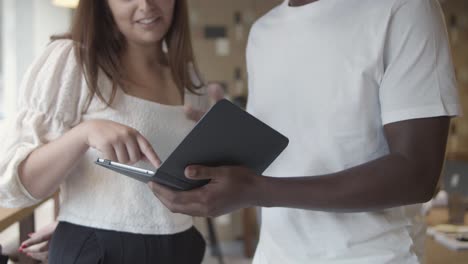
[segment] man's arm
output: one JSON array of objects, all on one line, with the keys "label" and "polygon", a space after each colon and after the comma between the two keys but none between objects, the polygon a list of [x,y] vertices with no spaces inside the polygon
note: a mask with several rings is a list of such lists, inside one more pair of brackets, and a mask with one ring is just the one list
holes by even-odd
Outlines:
[{"label": "man's arm", "polygon": [[389,124],[384,127],[390,150],[389,154],[381,158],[347,170],[329,175],[316,177],[286,178],[268,178],[264,183],[266,187],[265,196],[262,200],[263,206],[288,207],[327,211],[334,211],[355,212],[376,210],[405,205],[425,202],[431,199],[439,178],[443,162],[450,119],[446,117],[438,117],[405,121]]},{"label": "man's arm", "polygon": [[211,179],[210,183],[201,188],[186,192],[175,192],[154,183],[149,183],[152,190],[168,208],[174,212],[200,216],[216,216],[249,206],[284,207],[335,212],[361,212],[377,210],[410,204],[425,202],[431,198],[436,187],[443,163],[450,120],[449,116],[410,120],[389,124],[384,127],[390,151],[386,156],[356,167],[329,175],[291,178],[278,178],[258,176],[247,169],[239,167],[222,167],[212,168],[200,166],[189,166],[186,170],[187,177],[194,179]]}]

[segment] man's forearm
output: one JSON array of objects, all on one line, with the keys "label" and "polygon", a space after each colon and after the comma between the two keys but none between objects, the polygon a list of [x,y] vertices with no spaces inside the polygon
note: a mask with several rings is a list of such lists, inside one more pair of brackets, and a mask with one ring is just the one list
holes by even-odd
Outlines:
[{"label": "man's forearm", "polygon": [[278,178],[264,177],[259,184],[261,190],[254,205],[268,207],[286,207],[333,212],[361,212],[378,210],[410,204],[425,202],[431,198],[437,182],[438,173],[426,174],[416,169],[418,167],[403,156],[398,154],[391,154],[359,166],[333,174],[321,176],[289,178]]}]

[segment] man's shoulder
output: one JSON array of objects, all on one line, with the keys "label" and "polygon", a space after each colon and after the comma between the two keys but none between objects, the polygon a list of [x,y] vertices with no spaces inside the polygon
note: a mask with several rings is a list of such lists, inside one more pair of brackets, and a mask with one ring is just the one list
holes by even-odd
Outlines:
[{"label": "man's shoulder", "polygon": [[402,7],[406,5],[410,5],[421,8],[429,4],[434,4],[438,2],[438,0],[352,0],[347,2],[348,4],[356,6],[361,6],[361,8],[369,7],[367,8],[377,10],[382,10],[386,11],[389,10],[393,13]]},{"label": "man's shoulder", "polygon": [[276,21],[281,18],[282,14],[281,10],[284,3],[281,3],[271,9],[253,23],[252,29],[261,28],[270,25]]},{"label": "man's shoulder", "polygon": [[[334,1],[332,10],[333,9],[341,13],[344,10],[348,10],[348,15],[358,15],[360,16],[364,13],[376,11],[386,12],[396,8],[407,3],[415,3],[419,2],[424,3],[428,0],[327,0],[330,1]],[[285,1],[270,10],[262,16],[254,23],[253,27],[261,27],[272,23],[281,19],[283,15],[285,15],[284,9]],[[430,1],[437,1],[435,0],[429,0]]]}]

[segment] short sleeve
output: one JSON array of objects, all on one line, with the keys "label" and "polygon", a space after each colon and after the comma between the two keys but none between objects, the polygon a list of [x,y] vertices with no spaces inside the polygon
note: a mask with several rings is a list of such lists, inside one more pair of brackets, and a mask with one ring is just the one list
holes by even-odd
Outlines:
[{"label": "short sleeve", "polygon": [[384,72],[379,91],[383,125],[404,120],[442,116],[455,116],[461,114],[458,100],[457,87],[445,23],[440,4],[435,0],[400,0],[395,6],[388,26],[383,56]]},{"label": "short sleeve", "polygon": [[73,42],[69,40],[58,40],[51,43],[39,57],[31,65],[24,77],[20,88],[16,113],[2,121],[0,133],[2,140],[0,147],[0,207],[25,207],[40,202],[25,189],[18,176],[18,167],[27,157],[33,151],[39,147],[57,138],[80,122],[83,109],[86,104],[88,92],[73,51]]}]

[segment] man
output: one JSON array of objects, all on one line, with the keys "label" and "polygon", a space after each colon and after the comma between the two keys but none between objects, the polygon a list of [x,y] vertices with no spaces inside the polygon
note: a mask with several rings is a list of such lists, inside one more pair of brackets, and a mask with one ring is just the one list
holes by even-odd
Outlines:
[{"label": "man", "polygon": [[188,166],[185,175],[193,179],[212,179],[207,186],[187,192],[175,192],[154,183],[150,184],[154,192],[167,207],[174,212],[200,216],[216,216],[249,206],[263,206],[261,236],[253,263],[354,263],[358,264],[395,263],[420,263],[412,249],[413,245],[411,216],[406,213],[405,205],[422,203],[431,199],[440,175],[443,162],[450,117],[459,114],[456,85],[446,32],[440,7],[436,0],[319,0],[287,0],[256,22],[251,31],[247,53],[249,77],[249,94],[248,111],[290,138],[290,145],[261,177],[242,167],[216,167]]}]

